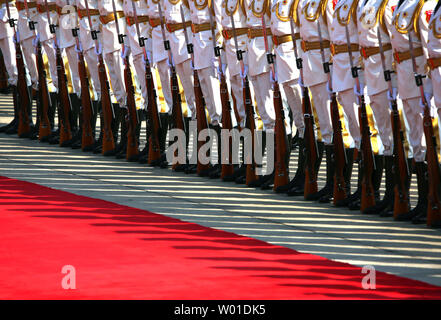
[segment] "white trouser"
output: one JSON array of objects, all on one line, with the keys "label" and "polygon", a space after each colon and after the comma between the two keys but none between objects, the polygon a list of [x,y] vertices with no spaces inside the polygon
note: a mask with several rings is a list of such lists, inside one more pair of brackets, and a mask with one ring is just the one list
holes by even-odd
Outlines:
[{"label": "white trouser", "polygon": [[21,45],[27,68],[28,69],[31,80],[32,85],[34,89],[38,89],[38,73],[36,65],[36,59],[35,48],[32,43],[34,38],[29,38],[21,41]]},{"label": "white trouser", "polygon": [[236,108],[240,119],[237,119],[237,122],[240,128],[244,128],[245,127],[246,117],[243,98],[243,82],[241,77],[239,74],[232,76],[230,78],[231,87],[231,91],[235,98],[236,104]]},{"label": "white trouser", "polygon": [[53,84],[58,91],[58,77],[57,73],[56,56],[56,52],[54,46],[54,39],[52,38],[41,43],[43,49],[47,56],[48,60],[49,69],[51,77]]},{"label": "white trouser", "polygon": [[[167,59],[160,61],[156,63],[157,68],[160,78],[163,95],[166,103],[166,107],[165,112],[172,113],[173,101],[172,102],[171,88],[169,70]],[[156,77],[154,77],[155,79],[156,81]]]},{"label": "white trouser", "polygon": [[343,108],[347,119],[349,132],[351,136],[354,141],[356,149],[360,149],[361,143],[361,134],[358,119],[357,113],[358,109],[358,105],[356,102],[356,96],[353,89],[350,89],[338,92],[337,99],[340,104]]},{"label": "white trouser", "polygon": [[275,121],[276,117],[274,108],[273,97],[273,92],[269,72],[265,72],[255,76],[250,76],[250,80],[252,83],[255,95],[257,102],[257,108],[259,112],[260,118],[262,119],[263,125],[264,130],[273,130],[275,125]]},{"label": "white trouser", "polygon": [[302,138],[304,137],[304,121],[303,116],[302,103],[301,90],[298,84],[298,79],[294,79],[283,83],[283,89],[285,93],[289,105],[292,112],[294,124],[299,132],[299,137]]},{"label": "white trouser", "polygon": [[7,37],[0,40],[0,48],[2,52],[6,68],[8,75],[8,83],[12,85],[17,85],[18,75],[17,67],[16,62],[16,56],[15,45],[12,37]]},{"label": "white trouser", "polygon": [[384,148],[383,152],[385,156],[393,155],[393,142],[392,127],[390,115],[389,105],[389,101],[387,97],[387,89],[385,91],[369,96],[370,100],[370,106],[373,111],[375,119],[378,129]]},{"label": "white trouser", "polygon": [[404,110],[407,121],[409,124],[409,131],[408,135],[410,144],[413,150],[414,160],[417,162],[423,162],[425,158],[426,144],[423,135],[423,117],[420,111],[420,106],[419,104],[420,100],[419,96],[414,98],[406,99],[402,99],[403,105]]},{"label": "white trouser", "polygon": [[114,96],[121,108],[126,106],[126,96],[124,78],[124,67],[123,62],[120,56],[120,50],[117,50],[112,52],[104,54],[104,59],[108,69],[112,91]]},{"label": "white trouser", "polygon": [[332,144],[333,131],[331,123],[329,108],[329,99],[327,89],[327,84],[328,83],[325,82],[315,85],[309,87],[319,122],[322,140],[326,146]]},{"label": "white trouser", "polygon": [[192,119],[196,119],[195,102],[194,90],[193,83],[193,71],[191,65],[191,61],[192,60],[188,59],[176,65],[176,71],[182,84],[185,96],[188,109],[187,117],[192,117]]},{"label": "white trouser", "polygon": [[[133,56],[133,63],[134,67],[137,77],[144,103],[142,109],[143,107],[144,110],[148,103],[148,93],[146,85],[145,70],[145,65],[143,60],[144,58],[143,54],[139,54],[135,56]],[[151,75],[154,75],[153,71]]]},{"label": "white trouser", "polygon": [[197,70],[201,87],[206,105],[211,121],[212,126],[221,123],[222,107],[220,97],[220,93],[219,80],[215,77],[215,73],[213,67],[210,67]]},{"label": "white trouser", "polygon": [[74,94],[75,92],[78,96],[79,95],[81,91],[81,87],[79,74],[78,65],[78,55],[76,51],[75,50],[75,46],[71,46],[64,49],[68,60],[70,70],[71,82],[73,88]]},{"label": "white trouser", "polygon": [[89,71],[91,84],[92,84],[93,88],[97,95],[96,99],[99,100],[101,97],[101,85],[99,79],[98,66],[98,62],[94,47],[90,49],[83,52],[84,57],[87,64],[87,67]]}]

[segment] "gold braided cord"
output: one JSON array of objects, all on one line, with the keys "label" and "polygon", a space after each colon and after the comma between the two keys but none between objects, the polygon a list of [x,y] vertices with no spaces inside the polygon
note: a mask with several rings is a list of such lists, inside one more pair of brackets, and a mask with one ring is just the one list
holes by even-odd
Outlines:
[{"label": "gold braided cord", "polygon": [[327,20],[325,12],[326,12],[326,8],[328,1],[329,0],[320,0],[318,7],[314,15],[311,15],[311,16],[307,14],[307,10],[310,4],[310,2],[303,8],[303,12],[305,16],[306,20],[313,22],[313,21],[317,20],[320,15],[322,16],[326,24],[327,22]]},{"label": "gold braided cord", "polygon": [[377,12],[376,19],[376,23],[379,23],[381,27],[386,34],[388,34],[388,32],[386,24],[384,20],[385,10],[386,12],[386,7],[389,1],[390,0],[383,0]]},{"label": "gold braided cord", "polygon": [[230,10],[229,12],[227,0],[224,0],[225,10],[226,14],[229,16],[233,15],[237,12],[239,5],[239,0],[236,1],[236,5],[232,13]]},{"label": "gold braided cord", "polygon": [[[349,10],[348,15],[346,20],[340,17],[340,10],[339,10],[341,7],[338,8],[336,13],[337,13],[337,21],[338,21],[340,25],[344,26],[349,24],[352,14],[353,16],[356,12],[356,9],[358,4],[358,0],[353,0],[352,4]],[[345,3],[344,7],[346,5]],[[356,21],[355,18],[354,21]]]},{"label": "gold braided cord", "polygon": [[398,13],[395,17],[394,23],[395,27],[398,32],[403,34],[407,34],[413,24],[414,31],[416,32],[417,36],[419,36],[418,33],[417,29],[418,25],[418,18],[425,0],[420,0],[415,9],[412,16],[411,21],[408,25],[403,28],[398,25],[399,21],[399,17],[400,17],[402,13]]},{"label": "gold braided cord", "polygon": [[290,17],[292,17],[294,22],[297,26],[299,26],[298,11],[298,5],[300,0],[294,0],[291,6],[290,11]]},{"label": "gold braided cord", "polygon": [[267,12],[268,6],[268,0],[264,0],[263,2],[263,6],[261,11],[257,11],[254,6],[255,0],[252,0],[250,4],[250,6],[251,10],[256,17],[261,18],[263,15],[266,10]]},{"label": "gold braided cord", "polygon": [[208,6],[210,9],[211,7],[211,1],[209,0],[203,0],[205,1],[201,4],[198,3],[197,0],[191,0],[193,1],[195,6],[197,10],[202,10],[206,8]]},{"label": "gold braided cord", "polygon": [[[439,20],[437,19],[433,19],[429,26],[429,29],[432,29],[433,34],[436,38],[441,39],[441,33],[439,33],[436,29],[436,20]],[[440,15],[440,19],[441,21],[441,17]]]}]

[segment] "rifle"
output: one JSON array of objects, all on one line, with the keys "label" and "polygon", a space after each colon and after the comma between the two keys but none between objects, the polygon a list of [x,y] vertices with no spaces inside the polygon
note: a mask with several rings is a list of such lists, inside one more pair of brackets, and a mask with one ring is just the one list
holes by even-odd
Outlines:
[{"label": "rifle", "polygon": [[421,100],[424,107],[423,124],[426,143],[426,156],[428,167],[429,188],[428,197],[427,220],[427,226],[432,227],[436,227],[441,225],[441,207],[440,194],[441,190],[440,185],[441,174],[438,159],[436,137],[434,133],[431,114],[430,111],[429,103],[426,99],[424,92],[424,88],[422,79],[426,76],[417,73],[417,69],[416,60],[413,47],[411,32],[408,32],[409,40],[409,46],[412,62],[412,66],[416,84],[420,91]]},{"label": "rifle", "polygon": [[58,43],[56,35],[56,28],[57,26],[51,23],[50,12],[48,6],[47,0],[45,0],[46,13],[49,25],[50,32],[54,35],[54,43],[56,54],[57,75],[58,85],[59,108],[58,108],[60,123],[60,139],[59,143],[61,147],[66,141],[73,139],[72,138],[70,113],[71,111],[71,103],[68,90],[67,83],[67,78],[64,66],[64,62],[62,57],[61,50]]},{"label": "rifle", "polygon": [[[304,118],[305,133],[304,131],[305,151],[306,160],[305,163],[305,177],[304,196],[305,200],[309,195],[318,192],[317,177],[318,149],[314,129],[314,115],[312,110],[308,88],[303,85],[303,68],[302,59],[298,55],[297,46],[294,28],[294,21],[291,15],[290,22],[291,34],[296,63],[296,66],[300,72],[300,79],[299,83],[302,90],[302,106]],[[299,150],[299,152],[303,152],[303,150]]]},{"label": "rifle", "polygon": [[51,100],[49,96],[49,92],[47,84],[47,79],[46,72],[43,61],[42,50],[41,43],[36,33],[35,25],[37,22],[30,20],[30,15],[27,0],[24,0],[24,4],[28,21],[29,29],[33,31],[36,38],[36,63],[38,74],[38,96],[37,111],[39,122],[39,140],[42,141],[51,134],[51,126],[48,115],[49,109],[51,105]]},{"label": "rifle", "polygon": [[[194,88],[196,110],[197,126],[197,137],[199,137],[200,132],[205,129],[208,129],[208,125],[206,116],[204,99],[197,71],[194,66],[194,57],[193,44],[189,42],[183,9],[181,3],[180,11],[185,39],[188,53],[191,57],[191,61],[193,70]],[[203,146],[205,142],[197,139],[197,174],[199,175],[201,172],[209,169],[209,164],[201,164],[199,157],[199,149]]]},{"label": "rifle", "polygon": [[148,165],[155,161],[157,161],[161,155],[160,151],[159,136],[159,131],[161,130],[158,111],[157,106],[157,97],[152,74],[151,67],[145,47],[145,38],[141,37],[140,32],[136,8],[134,1],[132,1],[132,6],[134,13],[135,24],[138,37],[139,45],[143,50],[145,65],[145,70],[146,84],[148,95],[148,117],[151,128],[151,133],[149,137]]},{"label": "rifle", "polygon": [[[83,151],[88,147],[93,145],[95,142],[95,137],[94,130],[92,127],[92,122],[93,112],[92,103],[90,97],[90,89],[89,80],[87,74],[82,46],[80,41],[78,32],[79,28],[75,26],[72,30],[72,34],[75,39],[76,43],[76,49],[78,60],[78,68],[80,80],[81,90],[81,100],[82,122],[82,140],[81,147]],[[69,0],[67,0],[67,5],[69,5]]]},{"label": "rifle", "polygon": [[265,11],[262,14],[262,24],[265,49],[267,53],[267,61],[271,69],[273,89],[273,103],[276,117],[275,126],[275,162],[274,183],[273,190],[275,190],[279,187],[288,184],[289,180],[288,168],[285,159],[286,154],[288,150],[287,146],[284,114],[280,89],[276,74],[275,68],[274,55],[270,51],[267,38],[265,16]]},{"label": "rifle", "polygon": [[14,38],[16,54],[16,60],[18,76],[17,81],[17,95],[14,94],[14,104],[18,104],[19,112],[18,135],[20,137],[25,137],[29,135],[31,131],[30,121],[29,116],[29,109],[31,109],[29,92],[27,86],[26,75],[26,71],[21,47],[20,42],[19,35],[15,27],[16,26],[15,21],[18,20],[11,17],[9,5],[9,1],[6,1],[6,7],[8,16],[8,20],[9,24],[13,29],[14,33]]},{"label": "rifle", "polygon": [[[185,127],[182,110],[181,99],[179,89],[179,85],[173,58],[171,51],[169,40],[166,39],[164,23],[164,20],[160,3],[158,0],[158,7],[160,18],[162,35],[163,39],[164,47],[168,54],[169,60],[170,73],[170,77],[172,96],[173,105],[172,109],[173,127],[176,129],[182,130],[182,132],[185,132]],[[175,170],[179,165],[185,165],[186,161],[182,164],[178,160],[173,164],[172,169]],[[178,147],[175,152],[174,156],[177,157]]]},{"label": "rifle", "polygon": [[396,98],[394,95],[391,80],[391,73],[394,72],[386,68],[385,58],[380,29],[378,26],[377,31],[377,35],[379,42],[379,46],[384,78],[388,85],[388,89],[390,98],[391,116],[391,120],[394,146],[393,155],[394,162],[393,169],[395,183],[394,190],[394,215],[395,219],[399,215],[409,212],[410,207],[409,203],[409,188],[408,183],[410,174],[409,173],[408,165],[404,149],[404,135],[401,127],[401,123]]},{"label": "rifle", "polygon": [[[317,21],[319,39],[320,43],[320,49],[324,73],[327,75],[328,81],[328,87],[330,98],[330,106],[331,120],[333,128],[333,143],[335,164],[333,199],[334,204],[344,199],[348,196],[346,192],[346,185],[344,177],[344,169],[347,162],[342,133],[342,128],[336,95],[332,88],[332,80],[330,72],[330,63],[325,58],[320,22]],[[348,54],[351,54],[350,50]]]},{"label": "rifle", "polygon": [[371,143],[370,136],[371,136],[366,109],[365,101],[363,92],[361,92],[361,87],[360,85],[358,71],[361,69],[353,64],[352,53],[350,49],[350,39],[347,25],[345,25],[345,29],[348,47],[348,55],[351,68],[352,77],[355,79],[359,108],[359,118],[361,135],[362,163],[363,173],[361,185],[361,197],[360,210],[363,211],[367,208],[371,207],[375,205],[375,197],[372,179],[373,173],[375,169],[375,165]]},{"label": "rifle", "polygon": [[[231,131],[233,128],[231,116],[231,105],[229,95],[228,87],[225,74],[223,70],[222,63],[221,53],[220,52],[221,49],[218,45],[217,47],[216,36],[214,27],[213,14],[210,8],[209,12],[210,22],[210,27],[212,35],[213,46],[214,50],[214,55],[218,60],[218,72],[220,84],[220,95],[222,107],[222,118],[221,120],[223,129]],[[233,138],[229,137],[227,154],[226,156],[227,162],[221,161],[221,180],[226,176],[233,175],[234,169],[232,162],[232,139]]]},{"label": "rifle", "polygon": [[115,25],[117,30],[118,36],[118,40],[121,45],[121,55],[123,58],[125,67],[124,72],[124,78],[125,86],[127,94],[127,98],[126,102],[128,111],[128,119],[125,120],[128,122],[127,144],[126,157],[127,160],[132,159],[140,153],[138,149],[139,145],[138,137],[136,131],[138,124],[138,120],[136,106],[135,95],[135,91],[132,79],[132,75],[130,67],[129,56],[129,52],[126,52],[126,47],[124,44],[124,38],[126,35],[120,33],[118,17],[114,0],[112,0],[112,5],[114,13],[115,19]]},{"label": "rifle", "polygon": [[248,77],[245,73],[245,68],[243,60],[243,51],[238,49],[238,44],[235,25],[233,15],[233,11],[230,14],[230,20],[232,25],[232,29],[237,59],[239,61],[241,68],[241,75],[243,79],[243,96],[244,106],[246,114],[246,120],[245,127],[250,130],[252,143],[251,155],[247,155],[246,164],[246,184],[248,185],[253,181],[257,180],[256,169],[256,163],[254,158],[255,142],[255,129],[254,111],[250,89]]},{"label": "rifle", "polygon": [[91,36],[95,43],[95,52],[98,58],[98,66],[99,78],[101,89],[102,114],[103,116],[103,128],[100,129],[103,131],[102,152],[103,155],[108,155],[112,153],[115,149],[115,143],[113,135],[111,128],[111,124],[113,116],[113,110],[110,97],[110,88],[104,63],[102,52],[102,48],[98,40],[97,34],[101,31],[97,30],[93,30],[93,27],[91,19],[89,10],[88,1],[85,1],[86,10],[89,23],[91,31]]}]

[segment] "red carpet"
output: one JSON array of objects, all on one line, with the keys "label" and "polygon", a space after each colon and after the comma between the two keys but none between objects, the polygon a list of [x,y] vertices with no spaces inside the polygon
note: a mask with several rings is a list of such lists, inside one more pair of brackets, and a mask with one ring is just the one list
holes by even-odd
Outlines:
[{"label": "red carpet", "polygon": [[[441,288],[416,281],[383,273],[377,272],[377,290],[362,290],[361,285],[363,275],[360,268],[347,264],[335,262],[315,255],[306,254],[253,239],[144,211],[101,200],[84,197],[26,182],[0,177],[0,299],[347,299],[441,299]],[[64,276],[61,272],[63,265],[73,265],[76,269],[76,290],[64,290],[60,282]]]}]

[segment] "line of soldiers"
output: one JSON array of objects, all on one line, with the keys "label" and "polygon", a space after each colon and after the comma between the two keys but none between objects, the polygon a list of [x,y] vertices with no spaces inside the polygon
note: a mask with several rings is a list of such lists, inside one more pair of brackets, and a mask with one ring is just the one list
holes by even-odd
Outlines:
[{"label": "line of soldiers", "polygon": [[[173,170],[231,181],[290,195],[303,195],[306,200],[329,202],[363,212],[436,226],[441,224],[440,171],[437,144],[439,137],[435,124],[441,116],[441,1],[406,0],[31,0],[0,0],[0,45],[14,99],[14,120],[0,131],[71,147],[167,168],[166,137],[169,128],[184,129],[188,146],[190,121],[197,120],[197,133],[208,128],[211,135],[195,143],[198,152],[205,142],[217,139],[218,157],[208,164],[190,164],[189,155],[173,163]],[[240,150],[222,150],[221,128],[257,131],[257,113],[263,125],[261,140],[252,139],[252,148],[260,147],[263,153],[274,152],[275,168],[271,174],[257,175],[259,164],[242,149],[241,165],[232,165],[232,154]],[[296,173],[289,182],[288,165],[293,145],[299,147],[299,154]],[[409,186],[413,171],[417,175],[418,199],[416,207],[410,208]],[[326,184],[317,191],[317,175],[323,157],[326,163]],[[371,131],[374,125],[378,130],[382,146],[381,151],[374,155]],[[352,193],[350,183],[354,162],[359,164],[357,188]],[[147,145],[139,152],[140,126],[145,119]],[[47,56],[52,85],[47,85],[41,52]],[[266,140],[273,133],[275,137],[275,150],[266,150]],[[32,98],[37,101],[36,126],[32,122]],[[161,85],[165,106],[158,103],[156,88]],[[102,125],[97,139],[94,133],[98,114]],[[385,193],[381,199],[379,189],[385,171]],[[182,108],[180,85],[183,89],[187,109]],[[141,92],[142,101],[136,106],[135,91]],[[370,123],[367,101],[376,123]],[[412,149],[406,155],[405,138]],[[68,70],[64,70],[63,55],[68,61]],[[53,120],[58,113],[58,130]],[[73,88],[70,94],[67,89],[69,82]],[[298,131],[292,142],[293,128]],[[405,122],[400,115],[402,105]],[[178,140],[169,140],[170,146]]]}]

